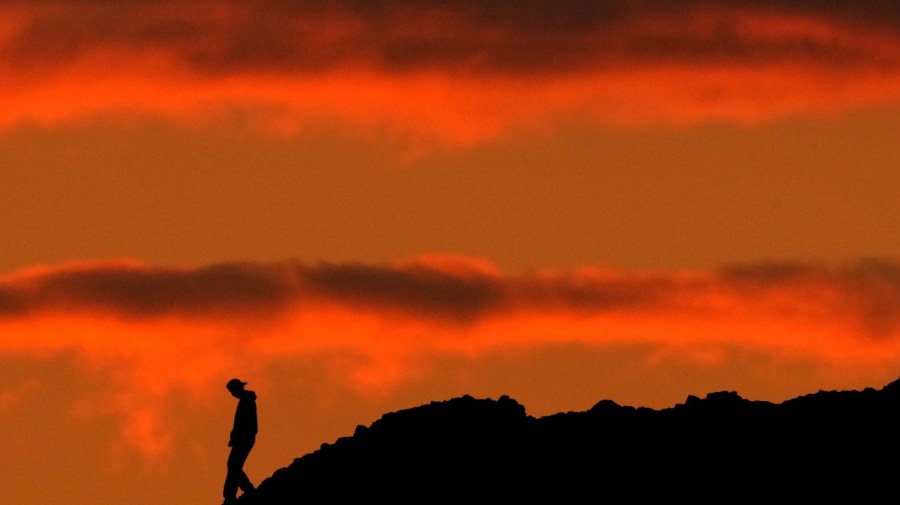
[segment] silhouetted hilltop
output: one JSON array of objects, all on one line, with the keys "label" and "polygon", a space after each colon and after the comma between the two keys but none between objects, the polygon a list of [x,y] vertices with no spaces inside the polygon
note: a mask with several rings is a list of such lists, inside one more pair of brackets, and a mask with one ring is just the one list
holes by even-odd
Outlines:
[{"label": "silhouetted hilltop", "polygon": [[358,426],[352,437],[344,437],[296,460],[261,483],[255,493],[240,498],[239,505],[265,505],[309,503],[440,503],[453,500],[469,503],[527,503],[547,499],[550,503],[587,502],[639,503],[679,499],[705,503],[730,503],[764,499],[768,502],[852,499],[852,503],[895,500],[900,420],[900,379],[879,390],[868,388],[861,391],[821,391],[779,403],[746,400],[734,392],[714,392],[703,398],[689,396],[684,403],[660,410],[623,406],[605,399],[587,411],[560,413],[539,418],[528,416],[524,407],[506,395],[495,400],[465,396],[386,414],[368,427]]}]

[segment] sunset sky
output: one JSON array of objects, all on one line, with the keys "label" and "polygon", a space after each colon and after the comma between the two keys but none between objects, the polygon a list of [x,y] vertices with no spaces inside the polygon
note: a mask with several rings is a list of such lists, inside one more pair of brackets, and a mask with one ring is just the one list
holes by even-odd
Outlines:
[{"label": "sunset sky", "polygon": [[255,484],[299,457],[394,410],[459,396],[514,397],[534,416],[589,408],[603,398],[631,406],[670,407],[693,395],[731,389],[747,399],[779,401],[824,389],[880,388],[900,376],[900,3],[893,0],[846,2],[814,0],[302,0],[220,1],[0,0],[0,423],[4,505],[180,505],[219,504],[235,403],[223,385],[236,376],[259,394],[260,435],[245,468]]}]

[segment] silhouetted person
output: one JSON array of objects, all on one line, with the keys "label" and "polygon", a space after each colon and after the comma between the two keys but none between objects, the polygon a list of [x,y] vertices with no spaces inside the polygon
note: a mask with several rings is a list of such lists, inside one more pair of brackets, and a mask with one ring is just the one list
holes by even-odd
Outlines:
[{"label": "silhouetted person", "polygon": [[233,426],[228,445],[231,449],[227,462],[227,473],[223,493],[225,499],[224,505],[232,504],[236,501],[238,488],[244,493],[256,490],[244,471],[243,466],[254,444],[258,430],[257,417],[256,396],[255,392],[244,389],[245,383],[234,377],[226,384],[226,388],[234,397],[239,399],[235,414]]}]

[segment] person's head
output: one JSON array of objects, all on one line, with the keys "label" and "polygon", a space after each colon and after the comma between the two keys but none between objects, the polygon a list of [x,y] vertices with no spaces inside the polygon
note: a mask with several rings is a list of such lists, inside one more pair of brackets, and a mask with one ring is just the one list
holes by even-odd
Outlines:
[{"label": "person's head", "polygon": [[228,390],[233,396],[237,397],[244,391],[244,387],[247,383],[235,378],[232,379],[225,385]]}]

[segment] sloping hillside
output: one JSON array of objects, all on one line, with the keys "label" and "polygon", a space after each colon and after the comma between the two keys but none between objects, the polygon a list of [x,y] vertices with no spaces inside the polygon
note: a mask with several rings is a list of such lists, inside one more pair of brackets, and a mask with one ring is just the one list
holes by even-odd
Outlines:
[{"label": "sloping hillside", "polygon": [[707,503],[730,503],[762,498],[769,502],[850,499],[854,504],[896,499],[900,418],[900,379],[880,389],[869,388],[859,391],[821,391],[777,404],[745,399],[735,392],[716,392],[661,410],[623,406],[604,399],[588,411],[560,413],[539,418],[528,416],[525,408],[512,398],[480,399],[466,396],[386,414],[368,427],[359,426],[353,436],[342,438],[294,461],[262,482],[255,493],[240,497],[239,505],[372,502],[377,503],[430,503],[452,501],[467,503],[590,502],[638,503],[676,499]]}]

